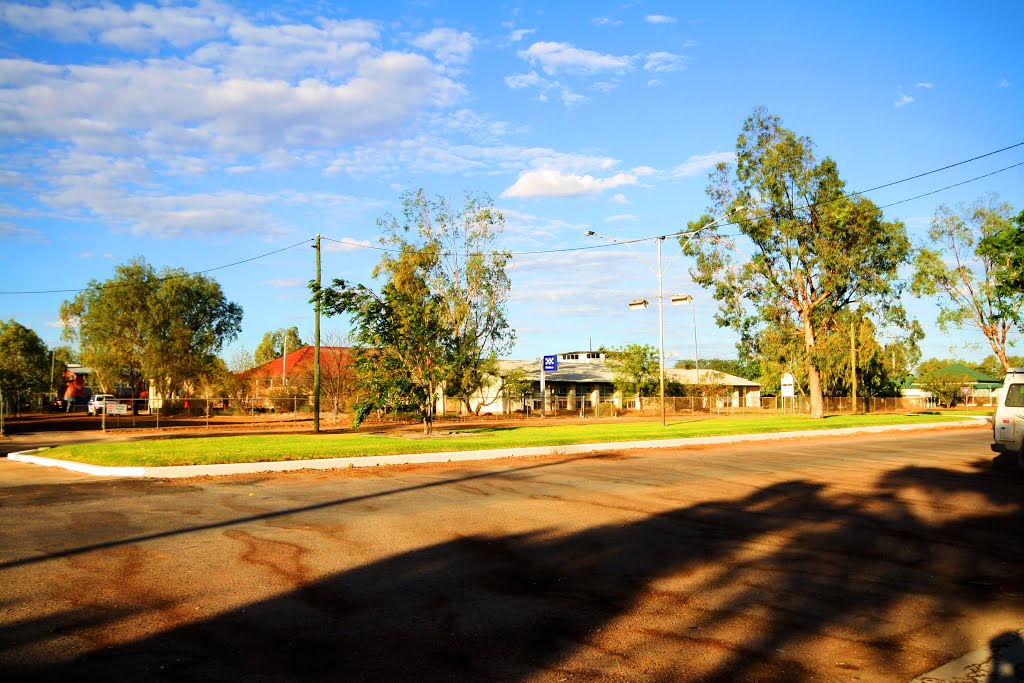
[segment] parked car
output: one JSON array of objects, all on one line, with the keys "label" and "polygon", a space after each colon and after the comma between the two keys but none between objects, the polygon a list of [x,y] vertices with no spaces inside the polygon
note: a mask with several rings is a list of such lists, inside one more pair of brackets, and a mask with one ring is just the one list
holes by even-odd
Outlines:
[{"label": "parked car", "polygon": [[1019,467],[1024,467],[1024,368],[1009,368],[1007,372],[1003,387],[997,391],[997,404],[993,421],[993,439],[992,450],[997,453],[1015,456]]},{"label": "parked car", "polygon": [[88,415],[94,415],[101,414],[104,409],[107,402],[112,402],[115,397],[110,394],[97,394],[92,396],[88,403]]}]

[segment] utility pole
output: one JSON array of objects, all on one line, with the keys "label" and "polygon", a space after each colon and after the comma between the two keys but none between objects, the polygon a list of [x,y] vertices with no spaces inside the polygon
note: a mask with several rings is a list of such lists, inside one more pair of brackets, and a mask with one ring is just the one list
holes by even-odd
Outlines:
[{"label": "utility pole", "polygon": [[851,385],[852,413],[857,414],[857,386],[856,363],[856,355],[854,322],[851,320],[850,329],[850,341],[851,375]]},{"label": "utility pole", "polygon": [[321,276],[321,251],[320,246],[321,236],[317,233],[314,248],[316,252],[316,286],[315,309],[314,350],[314,433],[320,433],[320,405],[321,391],[320,386],[321,376],[320,353],[320,298]]}]

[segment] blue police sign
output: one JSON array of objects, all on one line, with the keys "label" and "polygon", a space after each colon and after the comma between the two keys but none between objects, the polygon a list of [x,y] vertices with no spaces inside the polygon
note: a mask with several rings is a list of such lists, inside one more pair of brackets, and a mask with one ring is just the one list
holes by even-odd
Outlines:
[{"label": "blue police sign", "polygon": [[557,371],[557,355],[544,355],[543,358],[543,370],[546,372],[552,372]]}]

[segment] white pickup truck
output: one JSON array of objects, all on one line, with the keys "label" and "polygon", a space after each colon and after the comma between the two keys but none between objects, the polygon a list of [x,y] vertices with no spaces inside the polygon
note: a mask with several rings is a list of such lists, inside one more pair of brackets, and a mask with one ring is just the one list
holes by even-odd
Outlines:
[{"label": "white pickup truck", "polygon": [[1018,467],[1024,467],[1024,368],[1009,368],[1003,386],[998,392],[997,405],[993,421],[993,439],[992,450],[998,453],[1012,455],[1016,457]]}]

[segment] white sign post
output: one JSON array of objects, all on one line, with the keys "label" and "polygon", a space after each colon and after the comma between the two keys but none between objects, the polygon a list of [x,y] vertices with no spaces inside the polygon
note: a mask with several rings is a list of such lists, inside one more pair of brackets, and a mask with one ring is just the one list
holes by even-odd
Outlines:
[{"label": "white sign post", "polygon": [[540,389],[542,396],[541,417],[546,417],[546,410],[547,402],[545,376],[547,371],[557,371],[557,355],[544,355],[542,361],[540,383]]},{"label": "white sign post", "polygon": [[795,414],[795,399],[794,378],[791,373],[786,373],[783,377],[781,383],[781,395],[783,403],[783,414],[785,414],[785,399],[788,398],[793,399],[794,411]]}]

